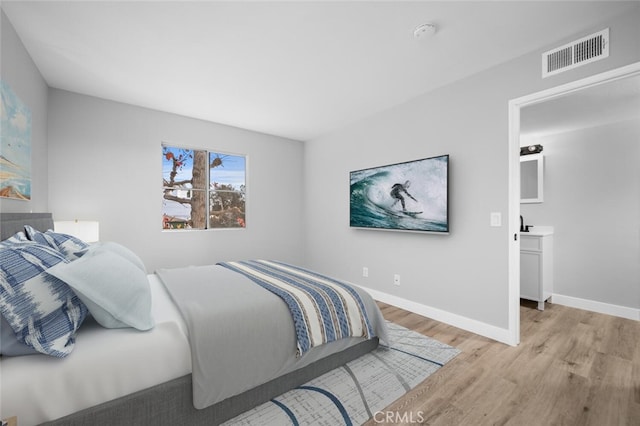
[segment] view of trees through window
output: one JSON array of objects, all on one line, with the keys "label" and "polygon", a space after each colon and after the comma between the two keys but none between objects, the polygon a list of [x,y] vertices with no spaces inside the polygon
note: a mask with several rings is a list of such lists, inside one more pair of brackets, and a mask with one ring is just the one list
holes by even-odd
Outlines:
[{"label": "view of trees through window", "polygon": [[246,199],[246,157],[216,152],[163,145],[162,150],[163,195],[162,214],[162,229],[244,228],[246,224],[245,211]]}]

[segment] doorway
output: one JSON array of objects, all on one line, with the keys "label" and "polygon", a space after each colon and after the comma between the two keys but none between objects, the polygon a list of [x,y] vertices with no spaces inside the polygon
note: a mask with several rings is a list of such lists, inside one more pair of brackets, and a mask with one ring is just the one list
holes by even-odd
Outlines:
[{"label": "doorway", "polygon": [[520,340],[520,243],[519,238],[520,218],[520,144],[521,122],[521,108],[538,104],[589,88],[626,78],[640,75],[640,62],[633,64],[563,85],[509,101],[509,195],[508,228],[510,239],[508,254],[509,260],[508,286],[509,302],[509,343],[516,346]]}]

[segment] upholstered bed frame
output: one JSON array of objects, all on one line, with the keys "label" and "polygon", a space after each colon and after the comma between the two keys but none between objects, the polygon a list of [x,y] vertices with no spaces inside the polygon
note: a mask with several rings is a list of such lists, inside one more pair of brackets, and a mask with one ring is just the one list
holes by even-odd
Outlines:
[{"label": "upholstered bed frame", "polygon": [[[45,425],[83,426],[90,424],[183,425],[216,425],[224,422],[287,391],[371,351],[378,346],[378,339],[374,338],[360,343],[316,362],[233,397],[229,398],[202,410],[195,409],[193,405],[191,375],[184,376],[139,392],[132,394],[95,406],[47,423]],[[3,240],[22,230],[26,223],[43,232],[54,227],[51,213],[0,213],[0,231]]]},{"label": "upholstered bed frame", "polygon": [[46,424],[63,426],[85,426],[89,424],[184,425],[217,425],[333,369],[377,348],[378,338],[363,342],[344,351],[323,359],[306,367],[275,379],[260,386],[201,410],[194,409],[192,398],[192,383],[190,375],[105,403]]},{"label": "upholstered bed frame", "polygon": [[36,229],[41,230],[53,229],[54,225],[51,213],[0,213],[0,241],[8,238],[20,231],[24,231],[24,225],[30,225]]}]

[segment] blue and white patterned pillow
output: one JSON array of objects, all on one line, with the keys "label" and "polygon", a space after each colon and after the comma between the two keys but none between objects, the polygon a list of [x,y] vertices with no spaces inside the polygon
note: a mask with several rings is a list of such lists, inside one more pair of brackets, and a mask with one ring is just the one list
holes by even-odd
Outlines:
[{"label": "blue and white patterned pillow", "polygon": [[12,328],[0,312],[0,355],[5,356],[18,356],[36,354],[40,354],[36,350],[19,341],[18,341]]},{"label": "blue and white patterned pillow", "polygon": [[[37,351],[19,342],[16,337],[12,329],[0,313],[0,355],[5,356],[14,356],[34,353],[38,353]],[[25,232],[19,232],[0,242],[0,247],[3,247],[17,243],[29,241],[24,233]]]},{"label": "blue and white patterned pillow", "polygon": [[25,241],[29,241],[24,232],[17,232],[17,233],[10,237],[0,242],[0,245],[8,245],[16,243],[24,242]]},{"label": "blue and white patterned pillow", "polygon": [[46,273],[47,269],[59,263],[67,261],[62,254],[47,246],[33,242],[23,242],[0,246],[0,311],[14,331],[18,340],[42,353],[62,358],[71,352],[75,343],[75,334],[89,311],[69,286],[62,281]]},{"label": "blue and white patterned pillow", "polygon": [[89,246],[88,244],[73,236],[66,234],[59,233],[49,230],[42,232],[35,229],[29,225],[25,225],[25,231],[29,240],[48,246],[62,253],[67,260],[71,261],[81,257],[85,253]]}]

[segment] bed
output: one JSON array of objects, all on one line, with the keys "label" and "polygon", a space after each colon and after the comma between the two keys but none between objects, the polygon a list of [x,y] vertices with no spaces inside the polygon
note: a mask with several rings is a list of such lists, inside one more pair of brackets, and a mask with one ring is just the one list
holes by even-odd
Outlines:
[{"label": "bed", "polygon": [[[366,337],[347,337],[316,346],[302,348],[296,334],[298,327],[282,299],[254,283],[229,265],[208,265],[159,271],[145,276],[150,296],[149,311],[154,324],[122,328],[104,328],[100,315],[87,315],[75,333],[75,343],[71,352],[63,357],[35,354],[0,357],[0,414],[2,418],[17,416],[20,426],[39,424],[62,425],[110,424],[197,425],[220,424],[251,408],[376,348],[379,340],[387,338],[384,320],[372,298],[360,289],[351,288],[359,296],[373,332]],[[2,241],[12,238],[26,226],[42,232],[53,228],[51,213],[0,213],[0,228]],[[201,294],[198,282],[206,280],[215,282],[224,298],[213,295],[204,296],[207,308],[204,313],[212,325],[198,325],[201,312],[184,310],[191,302],[179,302],[180,292]],[[208,341],[200,339],[200,334],[212,335]],[[0,346],[4,349],[7,343],[4,336]],[[1,334],[6,337],[6,320]]]}]

